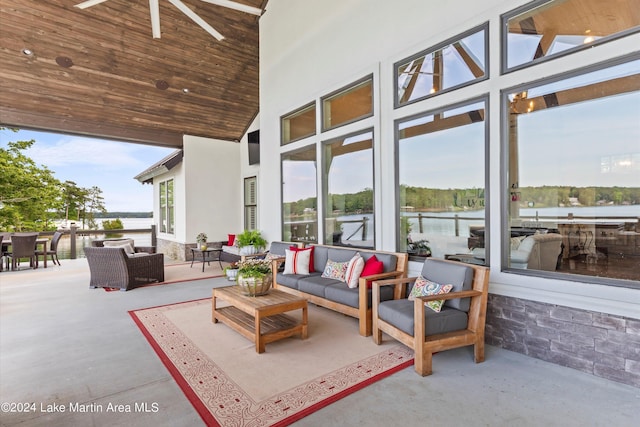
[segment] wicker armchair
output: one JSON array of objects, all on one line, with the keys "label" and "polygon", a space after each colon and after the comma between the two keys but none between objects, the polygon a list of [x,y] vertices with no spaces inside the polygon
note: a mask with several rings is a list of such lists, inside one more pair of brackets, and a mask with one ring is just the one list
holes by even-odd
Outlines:
[{"label": "wicker armchair", "polygon": [[119,288],[123,292],[145,284],[164,281],[164,265],[163,254],[136,254],[129,257],[122,248],[94,247],[85,247],[84,251],[89,265],[91,275],[90,288],[102,287]]}]

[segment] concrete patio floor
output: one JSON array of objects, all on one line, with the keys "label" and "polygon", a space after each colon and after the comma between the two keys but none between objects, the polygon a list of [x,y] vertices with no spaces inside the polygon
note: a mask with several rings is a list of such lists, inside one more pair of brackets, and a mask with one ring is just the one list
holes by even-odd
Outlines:
[{"label": "concrete patio floor", "polygon": [[[129,310],[210,297],[212,287],[229,285],[226,280],[219,278],[140,288],[127,292],[106,292],[101,289],[89,289],[89,270],[85,259],[63,260],[61,267],[0,273],[0,426],[201,426],[203,422],[128,314]],[[443,352],[434,357],[434,374],[428,377],[419,377],[411,367],[367,387],[297,422],[296,426],[527,426],[636,426],[640,417],[640,389],[607,380],[488,345],[485,363],[473,364],[471,347]],[[71,403],[122,404],[147,403],[152,412],[124,413],[48,413],[41,410]],[[36,403],[35,412],[7,412],[7,403]],[[369,339],[360,337],[354,329],[354,339]]]}]

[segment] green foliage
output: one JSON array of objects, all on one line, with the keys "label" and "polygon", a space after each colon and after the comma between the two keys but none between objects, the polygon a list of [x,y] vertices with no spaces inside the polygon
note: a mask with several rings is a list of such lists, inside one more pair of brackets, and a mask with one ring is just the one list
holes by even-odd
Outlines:
[{"label": "green foliage", "polygon": [[124,228],[122,221],[118,218],[118,219],[102,221],[103,229],[106,230],[119,230]]},{"label": "green foliage", "polygon": [[10,231],[40,231],[54,229],[52,221],[61,205],[61,183],[54,177],[53,172],[45,166],[39,166],[30,158],[23,153],[36,142],[33,140],[25,141],[8,142],[4,147],[0,148],[0,202],[2,206],[0,210],[0,229]]},{"label": "green foliage", "polygon": [[267,243],[266,239],[263,238],[260,231],[256,230],[246,230],[236,236],[237,246],[240,248],[251,245],[259,249],[262,249],[266,247]]},{"label": "green foliage", "polygon": [[238,263],[238,275],[240,275],[244,278],[262,278],[267,275],[271,273],[271,262],[265,259],[248,259]]},{"label": "green foliage", "polygon": [[[100,189],[95,186],[89,189],[79,187],[72,181],[61,182],[54,177],[54,172],[43,165],[38,166],[32,159],[25,154],[36,142],[35,140],[2,143],[0,150],[0,230],[15,231],[37,231],[52,230],[56,228],[52,220],[63,218],[67,220],[82,221],[82,228],[97,228],[93,214],[97,212],[106,212]],[[17,131],[17,129],[8,129],[0,127],[0,131]]]},{"label": "green foliage", "polygon": [[[118,218],[118,219],[102,221],[103,229],[106,230],[120,230],[124,228],[122,221]],[[113,238],[122,237],[122,234],[118,233],[105,233],[105,237],[109,238]]]}]

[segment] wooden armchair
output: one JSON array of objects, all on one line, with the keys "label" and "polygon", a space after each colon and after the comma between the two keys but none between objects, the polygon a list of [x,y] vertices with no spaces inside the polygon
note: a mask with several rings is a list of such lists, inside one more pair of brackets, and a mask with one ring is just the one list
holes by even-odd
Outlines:
[{"label": "wooden armchair", "polygon": [[[453,284],[453,289],[446,294],[418,297],[413,301],[406,299],[417,277],[386,280],[373,282],[373,338],[375,343],[381,344],[383,331],[415,351],[415,371],[423,376],[430,375],[432,371],[432,354],[436,352],[470,345],[474,345],[474,358],[476,363],[484,362],[484,342],[486,313],[488,294],[489,271],[487,267],[451,261],[426,259],[421,275],[429,280],[442,284]],[[380,301],[381,287],[394,286],[394,300]],[[437,313],[425,305],[425,301],[445,300],[442,310]]]},{"label": "wooden armchair", "polygon": [[137,253],[130,256],[126,254],[125,249],[113,247],[85,247],[84,251],[89,265],[91,275],[90,282],[90,288],[102,287],[117,288],[126,291],[145,284],[164,281],[164,268],[163,253],[147,254]]}]

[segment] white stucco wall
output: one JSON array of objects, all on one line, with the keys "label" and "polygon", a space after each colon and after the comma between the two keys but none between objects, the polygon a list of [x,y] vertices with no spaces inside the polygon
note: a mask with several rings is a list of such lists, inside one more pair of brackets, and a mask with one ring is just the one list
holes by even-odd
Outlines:
[{"label": "white stucco wall", "polygon": [[[375,125],[375,168],[377,248],[395,250],[395,222],[394,142],[393,120],[488,93],[490,97],[490,151],[489,155],[490,185],[490,237],[494,243],[501,241],[500,211],[500,89],[553,75],[636,51],[640,43],[640,35],[634,35],[516,72],[500,76],[500,15],[528,2],[524,0],[457,0],[446,2],[415,0],[325,0],[316,2],[293,0],[270,0],[260,23],[260,122],[262,154],[259,185],[260,225],[270,241],[281,236],[280,147],[280,116],[369,74],[374,73],[375,116],[362,123],[341,127],[336,132],[323,134],[322,139]],[[404,107],[398,110],[393,110],[393,63],[488,21],[490,24],[490,80]],[[584,309],[640,318],[640,291],[630,289],[524,276],[500,272],[500,245],[494,244],[491,248],[491,292]],[[320,142],[317,135],[287,146],[286,150]],[[411,265],[412,271],[418,271],[421,265]]]},{"label": "white stucco wall", "polygon": [[184,136],[184,156],[182,164],[184,172],[184,188],[180,189],[180,195],[176,189],[176,199],[184,197],[184,202],[179,205],[184,212],[177,211],[176,214],[184,217],[184,229],[177,230],[176,237],[180,241],[188,243],[194,243],[198,233],[202,232],[206,233],[210,241],[227,240],[227,233],[232,233],[236,230],[242,230],[242,219],[237,212],[242,200],[241,183],[240,152],[241,144],[228,141],[216,140],[192,136]]}]

